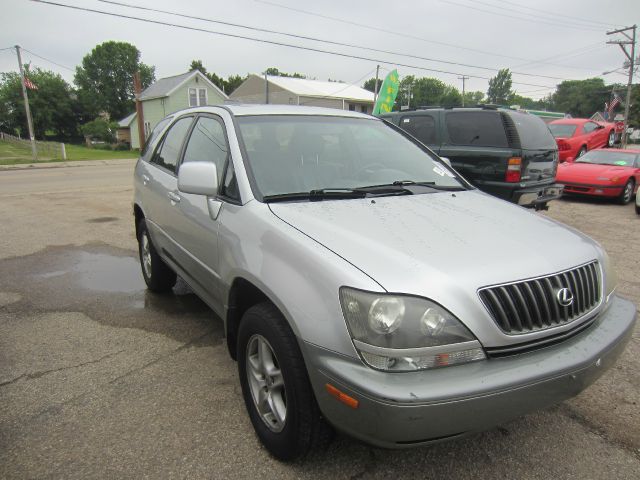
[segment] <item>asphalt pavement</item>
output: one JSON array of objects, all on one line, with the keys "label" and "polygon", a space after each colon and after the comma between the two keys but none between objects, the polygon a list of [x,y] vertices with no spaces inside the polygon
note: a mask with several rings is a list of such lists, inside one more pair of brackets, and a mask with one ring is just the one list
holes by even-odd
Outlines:
[{"label": "asphalt pavement", "polygon": [[[410,450],[392,451],[376,449],[338,435],[327,451],[316,452],[304,462],[285,465],[271,458],[258,442],[245,411],[234,362],[227,355],[221,322],[181,281],[170,297],[147,293],[138,266],[131,210],[133,161],[125,160],[48,168],[4,169],[0,172],[0,454],[0,478],[273,478],[516,479],[640,479],[640,344],[638,327],[624,355],[606,375],[575,399],[468,438]],[[640,220],[632,207],[588,200],[563,200],[552,203],[547,215],[590,234],[607,249],[618,272],[620,294],[639,302]]]}]

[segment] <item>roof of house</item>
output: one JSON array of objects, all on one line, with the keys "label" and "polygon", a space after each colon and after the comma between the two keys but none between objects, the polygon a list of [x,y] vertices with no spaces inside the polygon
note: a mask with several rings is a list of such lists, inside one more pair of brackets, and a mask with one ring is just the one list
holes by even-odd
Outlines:
[{"label": "roof of house", "polygon": [[166,97],[173,93],[176,89],[196,75],[207,83],[211,87],[218,91],[223,98],[228,98],[226,94],[210,81],[207,77],[197,70],[193,70],[179,75],[162,78],[151,85],[141,92],[140,99],[144,101],[150,99]]},{"label": "roof of house", "polygon": [[313,80],[288,77],[274,76],[266,76],[269,82],[299,96],[328,98],[345,99],[374,103],[374,93],[357,86],[344,83]]},{"label": "roof of house", "polygon": [[134,112],[130,114],[126,117],[118,121],[119,127],[122,128],[126,128],[130,126],[136,116],[136,112],[134,110]]}]

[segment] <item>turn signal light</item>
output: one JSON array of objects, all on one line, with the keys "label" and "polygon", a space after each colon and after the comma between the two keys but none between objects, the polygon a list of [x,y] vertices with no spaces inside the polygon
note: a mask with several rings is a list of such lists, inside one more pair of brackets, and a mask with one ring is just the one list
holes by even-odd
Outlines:
[{"label": "turn signal light", "polygon": [[520,181],[521,177],[521,157],[513,157],[508,159],[508,164],[505,179],[506,182],[516,183]]},{"label": "turn signal light", "polygon": [[358,408],[359,404],[358,400],[346,394],[330,384],[326,384],[325,387],[328,393],[339,401],[350,407],[354,409]]}]

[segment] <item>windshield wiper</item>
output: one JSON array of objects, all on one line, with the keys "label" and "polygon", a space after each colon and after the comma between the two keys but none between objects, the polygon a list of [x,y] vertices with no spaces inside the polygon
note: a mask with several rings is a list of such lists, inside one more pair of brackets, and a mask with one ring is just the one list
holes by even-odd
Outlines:
[{"label": "windshield wiper", "polygon": [[305,200],[310,201],[321,201],[325,199],[337,199],[364,198],[368,193],[357,189],[346,189],[339,188],[335,189],[329,188],[325,189],[317,189],[306,192],[299,192],[278,194],[268,195],[263,197],[264,202],[269,203],[287,201]]},{"label": "windshield wiper", "polygon": [[[423,186],[437,190],[450,191],[455,191],[466,190],[466,188],[460,185],[449,185],[451,186],[435,184],[437,182],[429,181],[418,181],[418,182],[410,180],[398,180],[388,185],[380,185],[375,187],[383,187],[391,185],[396,186]],[[370,187],[364,187],[367,188],[372,188]]]}]

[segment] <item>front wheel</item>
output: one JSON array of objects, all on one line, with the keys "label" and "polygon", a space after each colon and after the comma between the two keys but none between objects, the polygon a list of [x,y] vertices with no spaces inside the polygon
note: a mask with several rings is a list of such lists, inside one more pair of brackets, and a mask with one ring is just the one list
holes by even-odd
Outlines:
[{"label": "front wheel", "polygon": [[629,179],[626,183],[618,199],[618,202],[623,205],[627,204],[632,200],[635,184],[634,179]]},{"label": "front wheel", "polygon": [[312,450],[326,446],[331,438],[331,429],[322,417],[313,393],[304,362],[294,334],[280,312],[271,303],[262,303],[252,307],[243,315],[239,329],[237,347],[239,376],[246,408],[257,435],[268,451],[279,460],[288,461],[302,457]]}]

